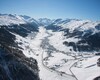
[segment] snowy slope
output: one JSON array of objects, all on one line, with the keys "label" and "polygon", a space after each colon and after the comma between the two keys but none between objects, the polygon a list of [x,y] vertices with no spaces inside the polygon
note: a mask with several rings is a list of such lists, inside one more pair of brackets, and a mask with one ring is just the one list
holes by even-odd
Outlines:
[{"label": "snowy slope", "polygon": [[52,21],[52,19],[44,18],[40,18],[36,20],[38,21],[38,23],[42,26],[47,26],[53,23],[54,22],[54,18]]},{"label": "snowy slope", "polygon": [[93,80],[95,77],[100,76],[100,67],[98,67],[96,61],[97,63],[98,58],[100,58],[100,56],[96,56],[89,58],[85,59],[85,58],[81,61],[78,62],[76,67],[73,67],[72,69],[73,73],[77,76],[78,80]]},{"label": "snowy slope", "polygon": [[56,80],[75,80],[75,78],[68,75],[69,76],[65,75],[61,75],[61,74],[57,72],[52,70],[53,69],[50,69],[45,66],[44,65],[42,61],[44,60],[42,58],[44,57],[42,57],[45,52],[41,47],[42,46],[40,46],[43,39],[47,36],[49,35],[44,31],[47,31],[43,28],[40,28],[40,32],[38,33],[37,34],[35,38],[33,39],[30,38],[32,37],[27,37],[26,39],[21,37],[17,35],[16,36],[16,40],[19,44],[21,42],[23,43],[18,45],[21,46],[22,46],[23,50],[23,53],[28,57],[32,57],[36,59],[37,60],[40,72],[39,71],[40,75],[39,73],[40,77],[40,79],[45,80],[53,80],[51,79]]},{"label": "snowy slope", "polygon": [[[61,32],[64,33],[60,36],[58,35],[60,34],[57,34],[53,37],[58,37],[58,36],[61,37],[67,38],[63,40],[63,45],[64,44],[68,47],[72,47],[72,50],[71,48],[68,50],[81,51],[94,51],[92,50],[96,51],[100,51],[99,46],[100,48],[100,41],[99,43],[100,37],[100,21],[97,22],[93,21],[86,20],[70,19],[56,19],[53,23],[47,26],[46,27],[47,30],[53,30],[53,33],[56,32],[54,33],[59,32],[57,33]],[[62,43],[61,41],[60,38],[58,39],[60,40],[59,42],[58,40],[55,40],[55,44],[56,42],[56,45],[60,45],[60,42],[61,42],[62,45]],[[51,38],[52,42],[54,42],[53,40],[52,40]],[[61,46],[57,46],[57,48],[59,47]],[[96,41],[95,39],[96,37]],[[57,41],[58,41],[57,43],[56,41]]]},{"label": "snowy slope", "polygon": [[23,20],[28,23],[34,23],[38,25],[40,24],[33,18],[25,15],[20,15],[17,17],[19,17]]},{"label": "snowy slope", "polygon": [[[52,25],[47,25],[46,29],[47,28],[48,29],[49,28],[50,30],[50,26],[52,30],[54,26],[55,27],[60,29],[68,29],[70,33],[71,31],[71,33],[76,30],[78,31],[82,31],[85,32],[89,30],[90,30],[95,33],[98,32],[98,29],[94,27],[100,24],[100,21],[97,22],[88,20],[84,20],[72,19],[55,19],[52,23]],[[60,27],[61,28],[59,28],[59,27]]]},{"label": "snowy slope", "polygon": [[9,14],[0,14],[0,25],[8,25],[19,24],[17,25],[21,24],[25,24],[29,23],[38,25],[38,23],[35,19],[25,15],[19,15],[13,14],[15,15]]},{"label": "snowy slope", "polygon": [[[8,14],[10,15],[4,14],[0,14],[0,26],[2,26],[4,27],[0,28],[1,31],[7,31],[16,37],[12,38],[17,45],[18,43],[18,47],[17,48],[23,52],[25,56],[29,58],[33,58],[37,61],[39,69],[39,76],[41,80],[93,80],[95,77],[100,76],[100,67],[97,66],[97,61],[100,56],[93,55],[98,52],[99,52],[100,47],[99,46],[100,36],[99,38],[100,32],[100,22],[94,22],[87,20],[68,19],[62,20],[64,19],[60,19],[52,20],[44,18],[45,19],[39,19],[39,21],[32,18],[28,16],[22,15],[14,15]],[[32,29],[30,28],[34,26],[29,26],[30,23],[39,26],[39,32],[35,32],[34,29]],[[15,26],[14,31],[12,29],[14,28],[5,28],[3,25],[6,25],[7,27],[10,25],[14,25],[12,24],[16,24],[20,26]],[[85,50],[78,50],[81,48],[83,49],[84,47],[87,49],[89,49],[91,51]],[[21,26],[18,24],[29,24],[27,25]],[[22,30],[22,33],[18,33],[14,32],[16,31],[17,28],[18,30],[17,32],[21,32]],[[23,37],[21,34],[23,33],[23,35],[26,34],[28,34]],[[92,45],[91,45],[92,43],[96,44],[98,46]],[[49,25],[49,31],[47,28]],[[43,26],[40,27],[40,24],[41,25]],[[3,41],[6,41],[4,40],[0,39]],[[97,42],[98,43],[93,43],[95,42]],[[30,31],[34,30],[33,31],[33,32]],[[94,48],[95,46],[96,50]],[[90,49],[94,50],[92,51]],[[93,39],[94,41],[91,40]],[[85,40],[86,42],[83,41]]]},{"label": "snowy slope", "polygon": [[25,24],[25,21],[24,21],[18,16],[10,14],[0,14],[0,25],[5,25],[18,24]]},{"label": "snowy slope", "polygon": [[[45,80],[75,80],[88,80],[92,79],[91,80],[96,77],[99,76],[100,72],[99,73],[100,68],[98,67],[97,67],[96,63],[98,58],[100,57],[98,56],[94,56],[96,55],[84,53],[83,57],[82,55],[77,55],[77,52],[75,56],[75,54],[66,52],[66,50],[62,49],[65,47],[61,46],[63,45],[62,43],[60,47],[59,49],[59,44],[57,48],[57,46],[55,42],[52,41],[58,41],[58,42],[62,40],[64,39],[62,38],[61,37],[62,33],[60,32],[54,32],[54,33],[51,31],[47,31],[45,28],[41,27],[39,29],[39,33],[36,33],[35,37],[33,39],[32,36],[27,36],[29,37],[24,38],[17,35],[16,36],[16,40],[19,44],[21,42],[23,43],[18,45],[24,49],[22,50],[24,54],[28,57],[32,57],[36,59],[37,60],[40,72],[39,73],[40,79]],[[47,50],[53,48],[50,45],[53,45],[55,48],[53,52],[52,54],[51,52],[51,56],[48,56],[48,52]],[[48,43],[44,44],[42,44],[43,40],[44,42],[47,37],[49,40],[49,44]],[[50,46],[46,47],[44,47],[48,44]],[[60,37],[56,37],[55,35],[59,36]],[[85,73],[88,73],[88,75],[86,74],[85,76]],[[65,51],[66,53],[62,52]],[[32,33],[30,34],[32,35]],[[60,43],[56,43],[58,44]]]}]

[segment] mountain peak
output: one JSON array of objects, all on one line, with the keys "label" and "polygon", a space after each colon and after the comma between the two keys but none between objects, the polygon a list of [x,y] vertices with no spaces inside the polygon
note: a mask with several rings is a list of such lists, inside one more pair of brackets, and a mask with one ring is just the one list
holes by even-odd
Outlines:
[{"label": "mountain peak", "polygon": [[0,14],[0,25],[5,25],[18,24],[18,25],[21,24],[31,23],[35,23],[38,24],[36,20],[35,19],[25,15],[21,15],[11,14]]}]

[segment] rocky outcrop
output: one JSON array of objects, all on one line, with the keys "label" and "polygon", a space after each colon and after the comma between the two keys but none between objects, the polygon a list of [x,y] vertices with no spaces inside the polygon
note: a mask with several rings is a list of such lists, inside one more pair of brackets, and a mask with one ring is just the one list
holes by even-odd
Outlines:
[{"label": "rocky outcrop", "polygon": [[40,80],[39,77],[39,73],[38,75],[39,70],[37,64],[38,64],[36,60],[32,58],[27,58],[23,53],[21,50],[21,47],[19,47],[17,42],[15,41],[16,39],[15,35],[11,33],[14,33],[23,37],[26,37],[31,31],[36,32],[38,31],[38,27],[37,29],[32,23],[32,25],[27,23],[28,24],[22,24],[16,25],[18,24],[14,25],[15,24],[11,25],[0,25],[0,80]]},{"label": "rocky outcrop", "polygon": [[37,62],[36,60],[32,58],[28,58],[23,55],[22,51],[18,50],[19,49],[14,49],[10,47],[6,46],[8,45],[2,45],[4,46],[0,46],[0,80],[39,80],[38,71],[39,71],[38,69]]}]

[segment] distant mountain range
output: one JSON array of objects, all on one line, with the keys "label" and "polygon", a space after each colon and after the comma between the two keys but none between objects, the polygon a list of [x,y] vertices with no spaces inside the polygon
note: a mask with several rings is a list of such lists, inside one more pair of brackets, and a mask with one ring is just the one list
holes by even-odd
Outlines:
[{"label": "distant mountain range", "polygon": [[[8,30],[15,33],[25,36],[32,31],[38,31],[38,27],[41,26],[45,27],[47,30],[60,31],[64,31],[64,37],[65,35],[67,39],[69,38],[73,38],[73,41],[69,42],[71,41],[66,41],[63,43],[67,46],[73,46],[73,50],[75,51],[79,50],[77,51],[95,51],[93,50],[99,51],[100,45],[100,22],[95,22],[87,20],[71,19],[53,19],[53,20],[46,18],[35,19],[25,15],[20,15],[4,14],[0,14],[0,23],[1,29],[5,27]],[[76,42],[74,42],[74,39],[78,39],[78,41]]]}]

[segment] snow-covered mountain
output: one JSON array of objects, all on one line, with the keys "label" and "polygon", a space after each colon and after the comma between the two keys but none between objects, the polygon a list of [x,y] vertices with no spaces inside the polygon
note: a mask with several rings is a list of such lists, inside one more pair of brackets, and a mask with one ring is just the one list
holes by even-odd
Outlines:
[{"label": "snow-covered mountain", "polygon": [[0,14],[0,25],[8,25],[17,24],[17,25],[21,24],[25,24],[30,23],[36,25],[38,25],[37,21],[35,19],[25,15],[19,15],[13,14],[15,15],[9,14]]},{"label": "snow-covered mountain", "polygon": [[64,19],[66,20],[58,19],[56,20],[51,24],[47,26],[46,25],[46,29],[56,31],[62,31],[65,33],[63,34],[66,38],[66,39],[64,43],[66,46],[73,46],[73,50],[76,51],[93,51],[95,50],[100,51],[100,41],[99,43],[100,39],[100,22],[95,22],[87,20],[70,19]]},{"label": "snow-covered mountain", "polygon": [[[25,37],[30,33],[33,32],[35,33],[38,32],[38,27],[36,26],[38,26],[34,21],[32,24],[27,22],[25,21],[27,20],[23,20],[23,18],[19,16],[10,14],[0,14],[0,80],[39,80],[38,72],[39,72],[37,64],[37,62],[34,58],[30,58],[26,57],[23,53],[23,48],[18,46],[18,44],[22,44],[22,42],[20,43],[16,42],[17,37],[15,36],[19,35],[19,36],[24,38]],[[33,23],[35,24],[34,26]]]},{"label": "snow-covered mountain", "polygon": [[39,26],[36,20],[30,17],[26,16],[19,15],[5,14],[0,14],[0,28],[4,28],[12,32],[19,34],[23,36],[25,36],[32,31],[38,31],[38,28]]},{"label": "snow-covered mountain", "polygon": [[0,14],[0,80],[94,80],[95,77],[99,78],[100,76],[100,68],[97,64],[97,62],[100,57],[100,22],[95,22],[87,20],[71,19],[53,19],[53,20],[45,18],[41,18],[37,20],[28,16],[24,15],[1,14]]},{"label": "snow-covered mountain", "polygon": [[0,25],[4,25],[17,24],[25,24],[25,21],[24,21],[18,16],[10,14],[0,14]]},{"label": "snow-covered mountain", "polygon": [[[59,27],[63,29],[69,29],[70,32],[73,32],[75,30],[84,31],[88,30],[97,29],[97,27],[94,26],[100,25],[100,22],[95,22],[87,20],[83,20],[73,19],[55,19],[57,20],[53,20],[55,21],[51,23],[53,24],[49,23],[52,25],[48,25],[47,28],[51,28],[49,27],[53,28],[51,27],[53,26],[57,28]],[[98,29],[99,29],[100,28],[98,28]]]},{"label": "snow-covered mountain", "polygon": [[38,20],[37,18],[38,23],[42,26],[47,26],[53,23],[54,21],[54,19],[43,18],[39,18]]}]

